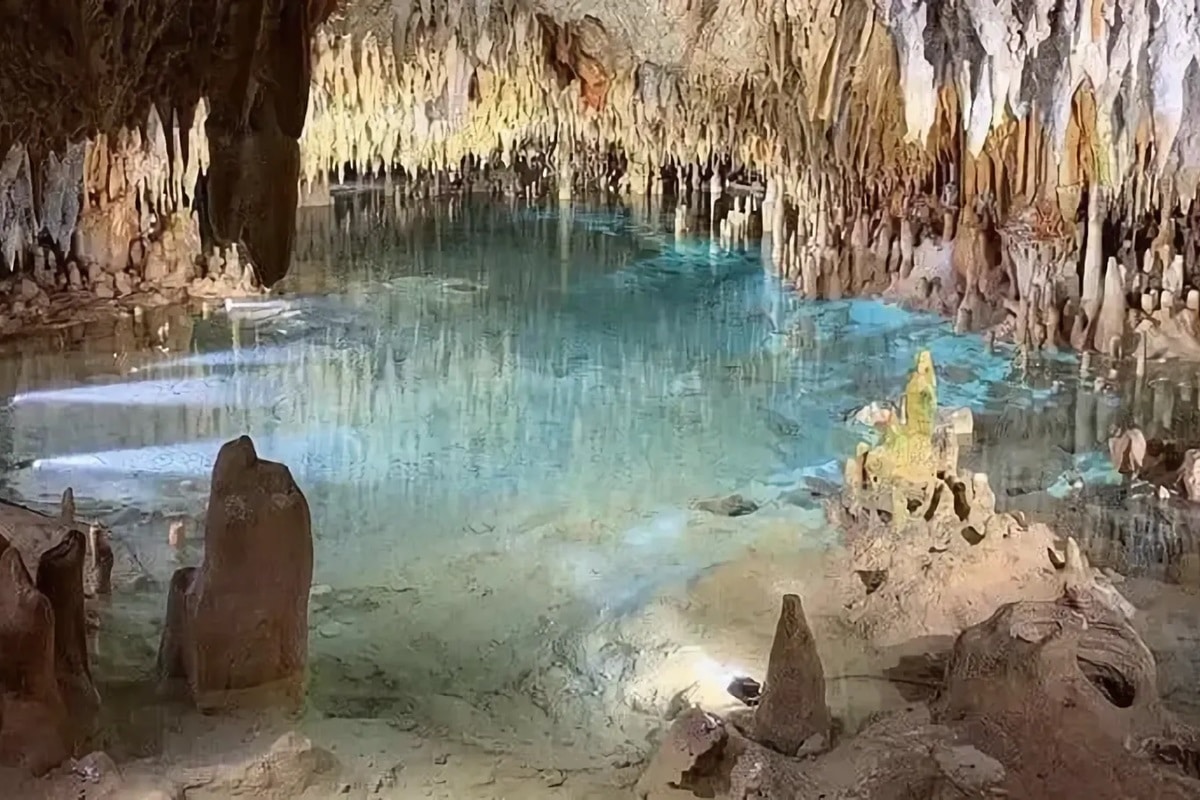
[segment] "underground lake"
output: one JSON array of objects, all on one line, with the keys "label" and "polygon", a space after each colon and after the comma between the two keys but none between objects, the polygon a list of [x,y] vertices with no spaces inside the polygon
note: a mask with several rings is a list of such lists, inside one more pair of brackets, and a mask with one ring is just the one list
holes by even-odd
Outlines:
[{"label": "underground lake", "polygon": [[[333,210],[302,211],[293,273],[269,296],[146,312],[105,346],[13,351],[0,362],[5,498],[54,515],[68,487],[81,515],[107,526],[121,567],[139,577],[107,607],[92,669],[106,698],[107,751],[115,757],[236,751],[248,725],[270,727],[261,717],[213,720],[161,699],[152,690],[167,585],[175,568],[199,563],[210,473],[222,442],[248,433],[262,457],[287,464],[311,507],[315,567],[309,607],[308,702],[298,725],[368,777],[360,788],[397,787],[437,797],[624,797],[644,765],[664,724],[690,703],[722,708],[734,677],[763,677],[780,593],[801,592],[819,630],[830,704],[849,728],[911,700],[903,689],[923,679],[888,680],[883,667],[920,654],[878,648],[861,631],[834,621],[835,595],[822,599],[829,555],[844,545],[826,511],[858,443],[878,441],[869,413],[898,398],[921,351],[936,364],[938,407],[970,419],[960,437],[962,462],[989,474],[1000,507],[1043,518],[1070,501],[1119,518],[1119,479],[1106,445],[1114,426],[1135,419],[1180,433],[1196,428],[1195,377],[1168,371],[1140,379],[1060,353],[1022,360],[1011,347],[960,334],[944,318],[866,299],[808,302],[781,284],[756,241],[728,247],[707,231],[675,233],[669,212],[643,204],[533,204],[468,197],[416,204],[366,190],[341,195]],[[1076,535],[1096,558],[1149,581],[1179,567],[1188,544],[1096,541]]]}]

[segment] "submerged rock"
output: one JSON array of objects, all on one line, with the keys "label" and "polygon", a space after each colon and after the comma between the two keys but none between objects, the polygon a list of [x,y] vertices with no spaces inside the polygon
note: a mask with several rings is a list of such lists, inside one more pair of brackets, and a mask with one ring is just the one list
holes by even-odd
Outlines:
[{"label": "submerged rock", "polygon": [[734,494],[722,498],[697,501],[694,505],[698,509],[718,516],[737,517],[751,514],[759,510],[759,505],[752,500],[745,498],[739,494]]}]

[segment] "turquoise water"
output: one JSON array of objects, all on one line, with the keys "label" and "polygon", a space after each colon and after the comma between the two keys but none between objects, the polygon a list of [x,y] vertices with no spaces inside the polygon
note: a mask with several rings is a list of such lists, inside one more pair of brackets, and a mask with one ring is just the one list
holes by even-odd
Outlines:
[{"label": "turquoise water", "polygon": [[[931,348],[941,374],[941,402],[980,407],[1011,372],[1008,357],[986,353],[979,339],[955,337],[943,320],[865,301],[805,304],[782,290],[755,253],[717,251],[705,238],[679,240],[623,210],[518,210],[482,205],[420,221],[407,232],[404,247],[356,249],[353,239],[329,265],[339,285],[336,291],[305,295],[303,268],[290,292],[270,300],[236,302],[196,326],[191,351],[161,354],[118,381],[106,376],[80,384],[28,386],[13,398],[9,416],[15,459],[37,459],[10,484],[24,501],[52,502],[68,484],[84,504],[199,514],[212,461],[220,442],[246,431],[264,456],[288,463],[313,504],[320,581],[386,583],[413,558],[441,552],[485,532],[519,547],[519,534],[503,532],[510,521],[559,514],[613,521],[637,518],[627,536],[625,554],[671,559],[669,540],[682,531],[683,510],[696,498],[737,491],[767,502],[808,475],[839,474],[839,463],[865,433],[842,420],[858,404],[897,394],[918,350]],[[589,567],[625,571],[620,559]]]},{"label": "turquoise water", "polygon": [[[651,607],[655,596],[749,550],[791,554],[835,540],[810,484],[840,480],[842,461],[869,432],[847,420],[859,405],[898,395],[919,350],[929,348],[938,367],[940,402],[998,416],[1002,435],[971,456],[1011,478],[1050,486],[1071,470],[1094,470],[1102,423],[1081,438],[1056,421],[1043,432],[1027,427],[1049,411],[1069,419],[1074,365],[1051,359],[1024,373],[1005,351],[989,352],[977,337],[956,337],[945,320],[864,301],[807,304],[782,289],[757,250],[725,252],[704,237],[674,237],[668,219],[620,207],[521,208],[477,202],[424,210],[338,207],[335,217],[303,231],[295,271],[275,298],[230,303],[158,336],[170,345],[131,353],[67,352],[52,363],[7,370],[20,376],[0,421],[0,438],[9,445],[6,494],[17,501],[53,508],[64,487],[73,486],[81,512],[104,518],[160,584],[119,598],[113,616],[122,642],[101,660],[101,675],[152,674],[165,581],[175,567],[200,560],[199,533],[212,461],[222,441],[249,432],[263,456],[288,463],[312,506],[318,591],[311,606],[310,698],[317,711],[336,716],[416,715],[449,730],[502,742],[564,736],[602,763],[611,751],[583,744],[583,729],[605,743],[643,740],[644,731],[623,727],[609,702],[650,647],[662,654],[682,643],[625,643],[615,625]],[[763,508],[734,521],[691,509],[693,501],[736,492],[756,500]],[[191,520],[193,544],[178,553],[166,545],[167,527],[173,519]]]}]

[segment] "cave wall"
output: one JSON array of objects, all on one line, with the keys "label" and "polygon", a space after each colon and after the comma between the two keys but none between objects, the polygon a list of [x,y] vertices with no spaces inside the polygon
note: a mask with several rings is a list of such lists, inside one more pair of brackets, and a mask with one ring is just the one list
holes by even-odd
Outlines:
[{"label": "cave wall", "polygon": [[[312,31],[333,10],[325,0],[49,0],[0,6],[0,229],[6,266],[36,276],[52,254],[56,275],[48,289],[78,283],[92,268],[126,274],[135,261],[145,261],[145,247],[159,238],[166,215],[193,216],[195,176],[207,176],[207,215],[215,243],[230,245],[240,242],[266,283],[286,271],[295,229],[291,218],[298,175],[298,140],[308,107]],[[89,211],[98,210],[105,219],[89,221]],[[134,254],[134,242],[141,242],[143,254]]]}]

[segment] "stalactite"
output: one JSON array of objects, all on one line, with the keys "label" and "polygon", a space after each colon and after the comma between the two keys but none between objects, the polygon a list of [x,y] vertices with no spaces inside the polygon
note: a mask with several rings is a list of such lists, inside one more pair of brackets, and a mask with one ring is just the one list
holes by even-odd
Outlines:
[{"label": "stalactite", "polygon": [[[1188,308],[1200,284],[1200,211],[1191,208],[1200,176],[1200,153],[1185,70],[1200,50],[1183,3],[1164,0],[1157,16],[1137,0],[1089,5],[900,2],[847,4],[831,0],[685,4],[673,19],[682,49],[647,41],[614,6],[568,20],[507,0],[484,3],[403,0],[379,9],[351,3],[342,22],[332,21],[312,41],[311,82],[299,154],[303,203],[327,202],[329,180],[373,179],[411,197],[479,181],[509,195],[609,190],[654,197],[664,191],[663,168],[671,168],[688,200],[676,228],[693,227],[705,181],[713,210],[751,176],[765,181],[765,196],[712,217],[714,236],[732,246],[754,223],[770,234],[772,263],[809,298],[870,291],[910,279],[924,251],[950,254],[956,321],[963,330],[993,325],[991,310],[1007,299],[1019,341],[1109,350],[1125,333],[1123,290],[1139,293],[1151,343]],[[197,179],[210,173],[209,102],[184,93],[157,96],[133,130],[112,126],[78,150],[37,142],[15,148],[0,134],[0,249],[7,265],[53,275],[37,241],[43,232],[76,268],[77,281],[66,267],[53,281],[123,294],[141,283],[209,281],[196,291],[250,290],[240,259],[201,254],[194,205]],[[1029,210],[1062,228],[1024,236],[1016,229]],[[208,256],[195,274],[166,251]],[[1124,242],[1117,253],[1106,230],[1116,225]],[[734,38],[723,27],[732,18],[745,23]],[[608,166],[610,154],[625,164],[618,176]]]}]

